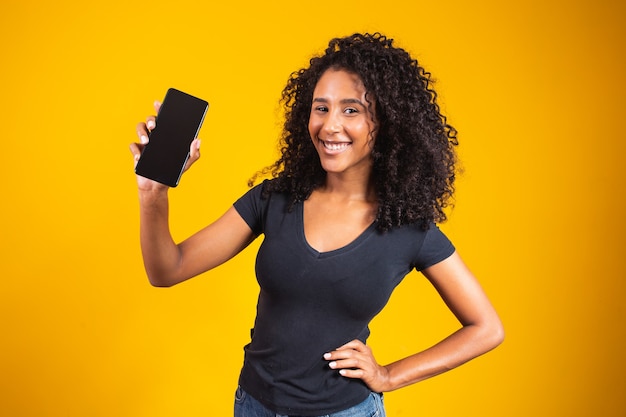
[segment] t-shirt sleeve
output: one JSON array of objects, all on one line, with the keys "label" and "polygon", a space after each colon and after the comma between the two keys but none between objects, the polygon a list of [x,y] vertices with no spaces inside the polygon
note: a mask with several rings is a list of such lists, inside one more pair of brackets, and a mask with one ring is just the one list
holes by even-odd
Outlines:
[{"label": "t-shirt sleeve", "polygon": [[249,226],[255,235],[259,235],[263,233],[263,226],[268,200],[262,198],[262,194],[263,184],[259,184],[249,190],[234,203],[234,207],[240,215]]},{"label": "t-shirt sleeve", "polygon": [[418,257],[415,262],[415,267],[419,272],[444,260],[450,256],[455,252],[455,248],[451,242],[444,233],[440,230],[436,224],[432,224],[427,231],[421,248]]}]

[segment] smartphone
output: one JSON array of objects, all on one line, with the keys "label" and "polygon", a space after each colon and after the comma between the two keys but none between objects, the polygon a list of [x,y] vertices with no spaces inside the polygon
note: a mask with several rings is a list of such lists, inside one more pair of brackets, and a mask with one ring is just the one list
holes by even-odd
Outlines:
[{"label": "smartphone", "polygon": [[135,169],[136,174],[172,187],[177,186],[188,158],[191,142],[197,137],[209,105],[208,102],[173,88],[169,88],[156,117],[156,127],[149,133],[149,142],[144,148]]}]

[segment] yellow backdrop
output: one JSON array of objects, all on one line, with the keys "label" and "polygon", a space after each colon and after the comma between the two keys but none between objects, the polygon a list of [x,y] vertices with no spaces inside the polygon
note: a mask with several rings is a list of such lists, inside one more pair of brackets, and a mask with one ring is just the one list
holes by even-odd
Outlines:
[{"label": "yellow backdrop", "polygon": [[[189,1],[5,1],[0,8],[0,109],[2,201],[0,208],[0,332],[0,416],[229,416],[243,351],[254,316],[257,287],[252,273],[256,244],[229,264],[170,290],[151,288],[144,275],[139,251],[136,189],[128,144],[135,139],[135,124],[152,112],[152,100],[161,99],[169,86],[209,99],[211,106],[201,133],[203,157],[171,194],[173,232],[179,240],[210,222],[247,189],[246,179],[275,158],[280,118],[277,103],[286,78],[332,37],[359,31],[382,31],[414,54],[435,75],[443,109],[460,133],[460,153],[465,171],[458,184],[457,204],[444,228],[481,281],[504,319],[508,338],[499,349],[452,372],[385,396],[389,416],[626,416],[625,316],[624,202],[625,108],[625,11],[618,1],[401,1],[397,2]],[[422,277],[411,273],[373,325],[371,343],[380,362],[387,362],[431,345],[456,327],[453,318]]]}]

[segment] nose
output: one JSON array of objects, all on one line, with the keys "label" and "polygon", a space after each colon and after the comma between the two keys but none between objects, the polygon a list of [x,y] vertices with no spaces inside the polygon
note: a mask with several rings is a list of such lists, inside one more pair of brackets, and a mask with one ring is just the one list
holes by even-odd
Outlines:
[{"label": "nose", "polygon": [[323,128],[324,132],[328,134],[332,134],[340,132],[342,128],[341,118],[334,112],[329,112],[324,122]]}]

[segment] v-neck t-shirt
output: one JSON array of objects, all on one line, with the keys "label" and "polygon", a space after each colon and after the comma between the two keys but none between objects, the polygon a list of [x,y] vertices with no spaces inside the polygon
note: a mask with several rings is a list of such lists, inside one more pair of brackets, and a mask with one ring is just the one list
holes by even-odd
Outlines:
[{"label": "v-neck t-shirt", "polygon": [[384,232],[378,231],[374,222],[349,244],[332,251],[320,252],[309,245],[304,234],[303,202],[298,202],[288,211],[289,199],[285,194],[273,193],[267,198],[261,197],[263,184],[256,186],[235,202],[234,207],[256,235],[265,235],[256,258],[256,275],[260,290],[251,342],[244,347],[245,356],[239,383],[247,393],[276,413],[288,415],[317,416],[347,409],[365,400],[371,390],[359,379],[346,378],[330,368],[323,355],[354,339],[366,342],[369,335],[369,323],[385,306],[394,289],[412,269],[422,270],[447,258],[455,251],[454,246],[434,223],[426,231],[417,225],[407,225]]}]

